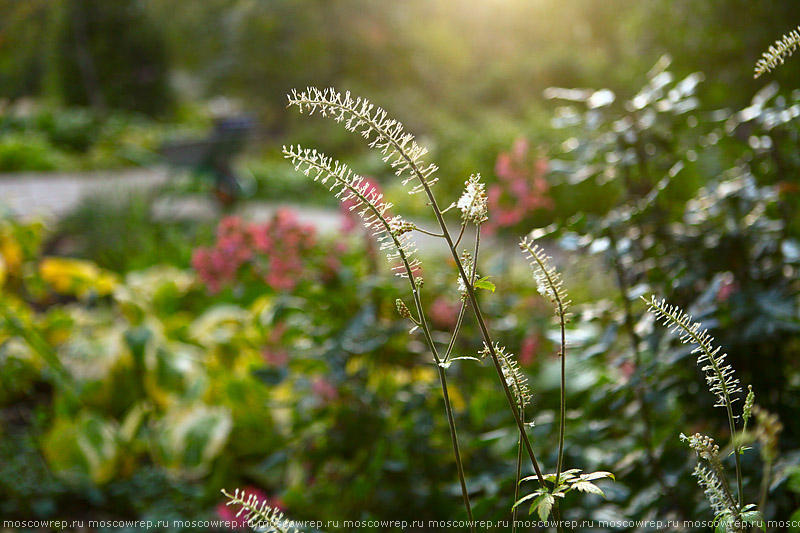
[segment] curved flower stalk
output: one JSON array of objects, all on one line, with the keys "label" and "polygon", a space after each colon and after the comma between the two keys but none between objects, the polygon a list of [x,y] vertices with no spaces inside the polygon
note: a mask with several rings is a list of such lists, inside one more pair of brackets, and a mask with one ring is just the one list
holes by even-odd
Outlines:
[{"label": "curved flower stalk", "polygon": [[739,508],[743,506],[743,491],[740,459],[741,447],[737,434],[732,404],[739,398],[733,396],[742,391],[739,380],[734,376],[734,371],[730,364],[725,364],[726,353],[720,354],[721,346],[713,347],[714,339],[699,322],[693,322],[692,317],[676,306],[668,304],[665,299],[659,300],[654,296],[649,300],[642,298],[648,305],[648,310],[672,332],[677,334],[681,342],[695,345],[691,353],[697,355],[697,363],[705,374],[708,390],[718,398],[715,406],[725,408],[727,412],[731,437],[734,448]]},{"label": "curved flower stalk", "polygon": [[266,501],[260,501],[258,497],[252,493],[248,494],[243,490],[237,488],[233,495],[224,490],[220,491],[230,500],[225,505],[238,505],[240,508],[236,515],[237,518],[242,517],[246,520],[249,527],[257,531],[265,531],[277,533],[299,533],[298,529],[293,526],[293,521],[287,519],[281,511],[268,505]]},{"label": "curved flower stalk", "polygon": [[366,229],[374,230],[381,249],[388,250],[387,258],[393,265],[393,269],[400,277],[409,277],[419,268],[419,261],[413,257],[417,251],[416,246],[411,237],[411,232],[415,227],[412,223],[405,221],[400,217],[392,217],[386,214],[392,206],[391,202],[384,201],[381,193],[361,176],[355,173],[346,165],[326,156],[314,149],[303,148],[299,146],[283,147],[284,156],[291,160],[297,170],[325,185],[329,185],[329,189],[342,203],[351,202],[351,210],[359,209],[358,215],[363,219]]},{"label": "curved flower stalk", "polygon": [[800,43],[800,25],[797,29],[793,30],[771,45],[767,51],[762,54],[762,58],[757,61],[754,73],[754,78],[757,78],[766,73],[770,72],[778,66],[784,63],[786,58],[792,55]]},{"label": "curved flower stalk", "polygon": [[[546,255],[542,248],[524,237],[520,242],[520,247],[531,265],[538,292],[543,296],[551,300],[555,306],[555,313],[559,320],[560,333],[561,337],[560,354],[561,369],[560,378],[560,406],[559,429],[559,440],[556,475],[553,489],[554,493],[560,485],[563,465],[563,457],[565,437],[566,415],[566,324],[570,315],[568,311],[571,302],[563,286],[563,281],[559,273],[551,263],[552,258]],[[558,502],[555,501],[554,511],[558,513]]]},{"label": "curved flower stalk", "polygon": [[[680,435],[681,440],[686,441],[690,447],[694,450],[699,458],[708,462],[711,466],[711,471],[706,470],[698,464],[695,470],[697,476],[698,468],[708,474],[703,477],[698,477],[698,481],[705,490],[710,503],[716,514],[723,512],[729,513],[732,517],[738,518],[740,511],[739,507],[732,494],[725,475],[723,466],[719,457],[720,450],[718,445],[714,443],[714,439],[697,433],[691,436]],[[714,495],[709,495],[709,488],[714,489]]]},{"label": "curved flower stalk", "polygon": [[715,474],[707,468],[697,464],[695,467],[693,475],[697,478],[698,484],[704,489],[704,493],[715,515],[715,516],[728,510],[728,501],[727,497],[723,491],[721,483]]},{"label": "curved flower stalk", "polygon": [[389,163],[398,177],[407,174],[404,185],[414,178],[419,178],[420,183],[412,189],[411,193],[423,191],[423,183],[430,187],[437,181],[430,176],[439,168],[432,164],[426,164],[421,158],[427,153],[427,149],[418,145],[413,135],[404,131],[404,127],[401,122],[388,117],[387,112],[381,108],[373,105],[367,99],[359,97],[353,98],[348,90],[343,95],[333,88],[319,89],[315,87],[308,87],[306,91],[298,92],[294,90],[288,95],[289,105],[298,107],[301,112],[313,113],[318,112],[324,117],[330,117],[343,124],[348,131],[359,133],[369,141],[370,147],[377,148],[384,156],[384,161]]},{"label": "curved flower stalk", "polygon": [[[507,353],[505,347],[495,343],[494,349],[500,358],[503,375],[507,383],[513,394],[519,408],[522,409],[531,403],[531,394],[527,384],[528,380],[522,373],[517,362],[514,358],[514,354]],[[490,352],[488,346],[484,345],[484,348],[480,351],[481,358],[485,358]]]},{"label": "curved flower stalk", "polygon": [[678,333],[680,342],[695,344],[691,354],[698,354],[697,363],[705,373],[707,384],[711,393],[718,397],[714,407],[728,407],[737,400],[733,395],[742,392],[739,380],[735,378],[732,366],[724,364],[727,354],[720,354],[721,346],[713,347],[714,338],[705,329],[701,330],[702,324],[698,322],[693,322],[692,317],[676,306],[668,304],[663,298],[660,302],[654,295],[650,300],[645,300],[648,304],[648,310],[667,327],[674,333]]}]

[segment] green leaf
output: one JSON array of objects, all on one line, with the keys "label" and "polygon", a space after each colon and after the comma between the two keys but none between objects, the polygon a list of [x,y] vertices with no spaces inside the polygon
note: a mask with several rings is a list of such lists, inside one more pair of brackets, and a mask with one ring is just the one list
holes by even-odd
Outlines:
[{"label": "green leaf", "polygon": [[756,526],[760,529],[766,532],[766,530],[764,518],[761,512],[757,510],[753,510],[748,512],[744,512],[740,515],[743,522],[752,526]]},{"label": "green leaf", "polygon": [[605,496],[602,490],[592,483],[587,481],[577,481],[571,486],[575,489],[582,492],[600,495],[605,498]]},{"label": "green leaf", "polygon": [[591,473],[581,475],[580,479],[584,481],[589,481],[606,478],[609,478],[615,481],[615,477],[613,473],[605,471],[599,471]]},{"label": "green leaf", "polygon": [[535,505],[541,521],[546,521],[548,518],[555,501],[554,496],[548,493],[544,493],[538,503],[538,505],[535,501],[531,508],[531,513]]},{"label": "green leaf", "polygon": [[[512,510],[513,509],[525,502],[531,499],[535,498],[539,498],[545,494],[545,493],[538,491],[533,493],[532,493],[522,497],[512,506]],[[534,501],[532,504],[532,508],[538,504]]]},{"label": "green leaf", "polygon": [[715,517],[715,523],[717,524],[715,528],[715,533],[728,533],[733,530],[730,526],[732,526],[733,519],[729,511],[726,510],[717,514]]},{"label": "green leaf", "polygon": [[494,293],[496,288],[494,284],[488,280],[490,276],[486,276],[475,281],[474,285],[473,285],[475,289],[481,289],[488,290]]},{"label": "green leaf", "polygon": [[[582,469],[572,469],[561,472],[560,481],[563,483],[575,478],[575,474],[579,473]],[[556,474],[552,473],[544,476],[544,479],[548,481],[555,482]]]}]

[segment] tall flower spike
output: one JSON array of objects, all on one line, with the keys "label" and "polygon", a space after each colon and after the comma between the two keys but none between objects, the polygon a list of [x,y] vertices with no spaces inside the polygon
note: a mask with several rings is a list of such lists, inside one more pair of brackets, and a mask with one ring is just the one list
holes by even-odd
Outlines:
[{"label": "tall flower spike", "polygon": [[692,321],[692,317],[676,306],[668,304],[663,298],[660,302],[654,295],[649,301],[643,298],[648,304],[648,310],[656,316],[673,333],[677,332],[681,342],[694,344],[695,346],[691,353],[698,355],[697,362],[705,374],[707,384],[711,393],[717,396],[716,407],[728,407],[737,399],[732,396],[741,391],[740,382],[734,375],[734,371],[731,365],[725,365],[726,353],[720,354],[721,347],[713,347],[714,338],[705,329],[701,329],[701,323]]},{"label": "tall flower spike", "polygon": [[462,220],[474,222],[477,226],[488,220],[488,208],[487,206],[488,198],[485,191],[485,186],[480,180],[480,174],[473,174],[465,184],[465,189],[455,206],[462,211]]},{"label": "tall flower spike", "polygon": [[[394,119],[389,118],[386,111],[372,104],[366,99],[359,97],[353,98],[348,90],[343,95],[333,88],[320,89],[310,86],[305,91],[298,93],[294,88],[288,96],[289,106],[297,106],[300,111],[311,114],[318,112],[324,117],[331,117],[336,121],[342,123],[348,131],[360,133],[369,142],[369,146],[378,149],[384,156],[384,161],[390,164],[398,177],[406,174],[403,184],[417,178],[429,186],[438,181],[430,176],[437,170],[436,165],[425,163],[421,158],[427,153],[426,149],[418,145],[412,134],[405,132],[402,123]],[[424,190],[423,183],[419,183],[409,192],[413,194]]]},{"label": "tall flower spike", "polygon": [[705,495],[713,511],[717,515],[728,510],[727,500],[720,482],[713,471],[699,465],[695,466],[693,476],[697,478],[698,483],[704,490]]},{"label": "tall flower spike", "polygon": [[793,30],[774,43],[767,51],[762,54],[762,58],[757,61],[754,74],[754,79],[762,75],[773,70],[778,66],[784,63],[787,57],[791,56],[800,44],[800,25],[797,29]]},{"label": "tall flower spike", "polygon": [[287,519],[281,511],[268,505],[266,501],[260,501],[256,495],[248,494],[243,490],[236,489],[233,496],[224,490],[220,491],[230,500],[225,505],[239,505],[241,509],[236,513],[237,518],[243,516],[251,529],[258,531],[267,531],[279,533],[299,533],[297,529],[293,526],[293,521]]},{"label": "tall flower spike", "polygon": [[563,281],[555,267],[551,265],[552,258],[545,254],[542,248],[527,239],[523,238],[520,243],[521,249],[530,263],[537,289],[541,295],[548,298],[555,303],[555,313],[565,323],[569,316],[568,309],[571,302],[563,286]]},{"label": "tall flower spike", "polygon": [[[474,260],[472,256],[468,251],[464,250],[462,253],[461,260],[465,272],[470,279],[470,284],[475,277],[476,277]],[[467,286],[462,276],[459,273],[457,280],[457,284],[462,300],[466,300],[468,296]]]},{"label": "tall flower spike", "polygon": [[[494,343],[495,352],[501,364],[503,375],[519,407],[523,408],[529,404],[531,399],[531,394],[527,383],[527,379],[523,374],[513,354],[506,352],[504,347],[500,346],[498,343]],[[490,351],[488,346],[484,343],[484,347],[480,353],[481,357],[484,358],[489,355]]]},{"label": "tall flower spike", "polygon": [[411,236],[412,224],[397,217],[388,217],[387,212],[393,205],[383,200],[383,196],[361,176],[355,173],[346,165],[332,159],[314,149],[305,149],[300,146],[283,146],[284,157],[291,160],[297,170],[327,186],[341,202],[352,202],[351,210],[359,209],[358,213],[367,228],[373,230],[381,249],[387,251],[387,259],[393,264],[392,268],[398,276],[407,277],[419,267],[419,261],[413,257],[417,250]]},{"label": "tall flower spike", "polygon": [[681,434],[680,437],[682,441],[686,441],[691,448],[696,452],[699,458],[708,462],[712,467],[709,473],[714,482],[714,486],[719,489],[718,495],[721,499],[722,505],[734,515],[738,515],[739,507],[734,499],[729,486],[725,477],[724,469],[719,456],[720,451],[719,447],[710,437],[695,433],[694,435],[688,436]]}]

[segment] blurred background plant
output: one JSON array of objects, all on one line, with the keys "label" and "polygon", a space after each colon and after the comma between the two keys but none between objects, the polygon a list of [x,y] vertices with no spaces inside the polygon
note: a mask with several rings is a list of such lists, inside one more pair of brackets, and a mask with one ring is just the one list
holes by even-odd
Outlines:
[{"label": "blurred background plant", "polygon": [[[0,227],[0,515],[12,518],[195,518],[225,516],[218,487],[249,486],[297,519],[456,518],[462,511],[434,370],[396,317],[397,291],[366,237],[344,216],[326,231],[310,228],[303,212],[310,205],[335,208],[326,191],[294,173],[279,153],[286,138],[342,155],[405,212],[427,221],[380,160],[339,129],[285,113],[285,95],[292,87],[332,84],[381,102],[425,142],[441,165],[442,190],[460,190],[467,176],[480,171],[487,181],[494,235],[480,270],[498,285],[485,299],[485,311],[531,380],[534,438],[550,450],[557,441],[558,370],[551,312],[531,290],[525,263],[511,261],[506,238],[536,228],[570,287],[576,315],[567,333],[571,357],[566,465],[615,472],[618,482],[605,488],[608,502],[589,495],[564,518],[625,519],[697,519],[710,513],[691,474],[693,462],[675,435],[680,430],[725,436],[727,421],[711,407],[686,346],[675,344],[647,318],[640,294],[659,293],[710,327],[744,381],[753,384],[760,405],[783,424],[754,424],[754,445],[771,463],[765,481],[757,453],[743,456],[744,482],[751,496],[765,486],[767,519],[800,518],[800,387],[798,273],[800,266],[799,60],[755,81],[751,67],[776,36],[800,19],[800,4],[789,2],[654,0],[536,2],[439,0],[389,3],[219,0],[177,3],[160,0],[0,2],[0,171],[71,171],[161,165],[160,147],[168,141],[203,138],[221,113],[245,110],[259,117],[258,133],[234,167],[253,178],[255,200],[298,204],[299,212],[252,219],[242,212],[188,219],[164,216],[155,209],[162,192],[89,199],[60,221],[2,216]],[[455,365],[452,394],[477,517],[508,518],[506,497],[515,476],[516,439],[487,367]],[[453,267],[444,259],[426,263],[425,282],[436,342],[446,342],[460,308],[450,295]],[[455,356],[480,343],[474,323],[467,319]],[[167,187],[173,196],[206,192],[201,185],[176,179]],[[555,465],[555,452],[540,459]]]}]

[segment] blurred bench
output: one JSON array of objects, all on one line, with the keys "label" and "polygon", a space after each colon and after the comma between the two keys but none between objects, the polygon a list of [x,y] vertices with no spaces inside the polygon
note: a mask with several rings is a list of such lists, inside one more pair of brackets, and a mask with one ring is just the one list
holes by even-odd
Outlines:
[{"label": "blurred bench", "polygon": [[241,115],[222,118],[215,121],[214,127],[207,138],[202,140],[173,142],[162,145],[159,151],[168,164],[177,167],[189,168],[194,175],[208,177],[213,183],[215,197],[223,206],[231,205],[243,196],[243,189],[233,170],[232,164],[234,157],[244,149],[248,141],[253,138],[257,123],[250,115]]}]

